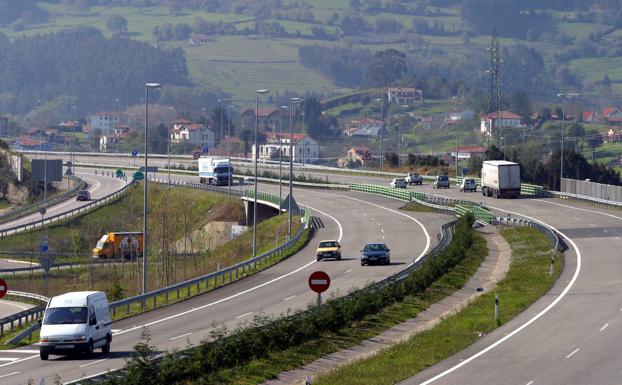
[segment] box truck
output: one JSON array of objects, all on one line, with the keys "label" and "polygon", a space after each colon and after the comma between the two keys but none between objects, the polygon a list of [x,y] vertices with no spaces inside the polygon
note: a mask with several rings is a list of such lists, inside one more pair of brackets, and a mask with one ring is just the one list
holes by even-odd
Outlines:
[{"label": "box truck", "polygon": [[228,185],[233,173],[233,169],[229,158],[200,157],[198,161],[199,179],[200,183],[206,184],[223,185]]},{"label": "box truck", "polygon": [[143,236],[142,232],[109,232],[101,237],[92,251],[93,258],[99,258],[103,259],[110,258],[129,258],[142,256],[143,250]]},{"label": "box truck", "polygon": [[499,161],[484,161],[482,169],[482,195],[487,196],[491,196],[495,198],[505,198],[507,197],[514,198],[519,196],[521,188],[520,169],[519,164],[513,162],[497,160]]},{"label": "box truck", "polygon": [[111,321],[108,301],[105,293],[100,291],[85,291],[68,293],[51,298],[47,304],[41,324],[39,348],[41,360],[47,360],[50,354],[65,355],[76,353],[92,354],[94,349],[101,348],[103,353],[109,353],[112,339]]}]

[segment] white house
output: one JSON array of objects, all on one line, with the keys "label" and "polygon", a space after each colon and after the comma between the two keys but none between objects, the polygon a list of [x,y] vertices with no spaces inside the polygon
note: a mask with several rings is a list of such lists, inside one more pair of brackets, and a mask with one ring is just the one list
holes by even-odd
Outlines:
[{"label": "white house", "polygon": [[387,93],[387,95],[389,102],[398,104],[403,105],[417,105],[422,103],[423,99],[422,90],[418,90],[414,88],[402,87],[389,87]]},{"label": "white house", "polygon": [[478,146],[461,146],[452,149],[450,153],[451,157],[456,158],[456,155],[460,159],[469,159],[478,157],[481,158],[485,154],[486,150],[485,148]]},{"label": "white house", "polygon": [[480,132],[488,135],[492,135],[492,129],[502,127],[518,127],[522,125],[521,117],[509,111],[501,111],[499,112],[493,112],[489,114],[482,116],[480,120],[481,120]]},{"label": "white house", "polygon": [[124,126],[131,125],[133,116],[123,112],[99,112],[91,115],[87,117],[87,124],[91,130],[100,129],[104,133],[109,133],[113,131],[115,127],[122,125]]},{"label": "white house", "polygon": [[456,109],[449,111],[447,115],[447,119],[451,121],[464,121],[472,119],[474,116],[474,111],[469,109]]},{"label": "white house", "polygon": [[182,119],[177,121],[173,122],[173,127],[170,134],[171,143],[189,142],[199,147],[207,146],[209,148],[214,148],[215,136],[212,130],[199,123],[193,123],[186,120]]},{"label": "white house", "polygon": [[[300,163],[316,163],[319,159],[319,143],[305,134],[293,134],[291,138],[289,133],[280,135],[273,132],[268,134],[266,144],[259,144],[259,152],[258,156],[260,160],[277,160],[281,150],[282,156],[289,159],[290,155],[290,141],[293,136],[293,161]],[[253,143],[252,150],[252,156],[255,157],[255,146]]]},{"label": "white house", "polygon": [[348,124],[348,128],[343,132],[348,136],[377,137],[383,125],[383,121],[371,118],[361,118],[357,119],[352,119]]}]

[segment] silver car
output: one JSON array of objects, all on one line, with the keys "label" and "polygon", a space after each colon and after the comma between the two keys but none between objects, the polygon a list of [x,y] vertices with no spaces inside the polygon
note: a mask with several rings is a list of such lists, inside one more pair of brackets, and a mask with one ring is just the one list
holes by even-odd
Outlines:
[{"label": "silver car", "polygon": [[437,189],[444,188],[449,188],[450,184],[448,176],[444,175],[441,175],[436,177],[432,184],[433,188]]}]

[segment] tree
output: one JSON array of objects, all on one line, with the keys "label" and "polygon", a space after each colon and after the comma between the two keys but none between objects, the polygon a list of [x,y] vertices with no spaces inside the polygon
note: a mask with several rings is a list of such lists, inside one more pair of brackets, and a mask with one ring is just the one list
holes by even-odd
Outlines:
[{"label": "tree", "polygon": [[521,116],[524,120],[528,120],[532,113],[533,113],[531,100],[526,92],[522,90],[518,90],[511,96],[510,103],[510,107],[513,112]]},{"label": "tree", "polygon": [[247,157],[247,155],[249,151],[249,145],[250,141],[254,138],[254,131],[250,129],[246,128],[240,132],[240,139],[243,141],[244,145],[244,157]]},{"label": "tree", "polygon": [[188,38],[188,37],[192,32],[192,28],[189,24],[185,23],[176,23],[174,27],[174,39],[177,40],[184,40]]},{"label": "tree", "polygon": [[118,15],[110,16],[107,20],[106,25],[109,31],[116,35],[121,33],[127,31],[128,23],[126,19],[122,16]]},{"label": "tree", "polygon": [[386,163],[392,167],[397,167],[398,163],[398,157],[397,153],[392,152],[388,152],[384,154],[384,155]]},{"label": "tree", "polygon": [[375,53],[367,70],[365,81],[366,85],[370,87],[384,87],[395,84],[397,81],[401,80],[407,69],[406,62],[406,55],[398,50],[392,49],[381,51]]}]

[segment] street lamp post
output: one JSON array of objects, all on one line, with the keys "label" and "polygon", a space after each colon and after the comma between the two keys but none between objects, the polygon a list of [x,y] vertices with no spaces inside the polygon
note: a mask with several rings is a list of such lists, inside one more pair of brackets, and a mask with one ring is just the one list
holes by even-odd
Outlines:
[{"label": "street lamp post", "polygon": [[171,183],[171,166],[170,162],[171,148],[172,122],[171,124],[172,119],[172,116],[175,110],[173,107],[169,107],[169,124],[167,154],[167,159],[168,181],[168,189],[170,189]]},{"label": "street lamp post", "polygon": [[567,98],[571,98],[580,95],[577,93],[558,93],[556,96],[562,98],[562,119],[561,142],[561,148],[560,171],[560,192],[562,187],[563,172],[564,160],[564,142],[565,120],[565,102]]},{"label": "street lamp post", "polygon": [[223,130],[223,125],[224,105],[224,100],[220,99],[218,99],[218,101],[220,104],[220,117],[219,136],[219,144],[220,144],[222,140]]},{"label": "street lamp post", "polygon": [[300,98],[290,98],[290,109],[289,114],[290,122],[289,131],[290,129],[289,148],[289,180],[288,211],[288,239],[291,239],[292,227],[292,209],[293,179],[293,114],[293,109],[294,105],[299,103],[303,100]]},{"label": "street lamp post", "polygon": [[257,250],[256,247],[256,236],[257,214],[257,198],[258,190],[257,192],[258,176],[258,154],[259,150],[258,145],[258,124],[259,126],[258,117],[259,99],[259,95],[268,93],[269,90],[261,89],[256,91],[255,128],[255,137],[254,168],[255,172],[254,191],[253,220],[253,258],[255,258]]},{"label": "street lamp post", "polygon": [[[379,131],[380,140],[379,159],[379,168],[381,171],[382,167],[382,124]],[[380,98],[377,98],[376,101],[381,102],[381,113],[380,120],[383,121],[384,113],[384,99]]]},{"label": "street lamp post", "polygon": [[279,116],[279,134],[278,132],[279,140],[279,148],[278,152],[279,156],[279,205],[282,201],[282,149],[283,145],[282,138],[282,111],[287,110],[287,106],[282,106],[280,107]]},{"label": "street lamp post", "polygon": [[143,294],[147,292],[147,253],[148,237],[147,228],[148,222],[147,218],[148,196],[148,121],[149,90],[150,89],[157,89],[162,85],[158,83],[145,83],[145,130],[144,134],[145,138],[144,171],[145,176],[144,181],[143,217],[143,261],[142,266],[143,272],[142,281],[142,292]]},{"label": "street lamp post", "polygon": [[229,173],[230,175],[228,179],[228,198],[232,197],[231,196],[231,188],[232,178],[231,155],[230,151],[231,131],[231,109],[237,107],[234,105],[229,105],[228,107],[227,105],[228,115],[228,120],[227,151],[227,155],[229,159]]}]

